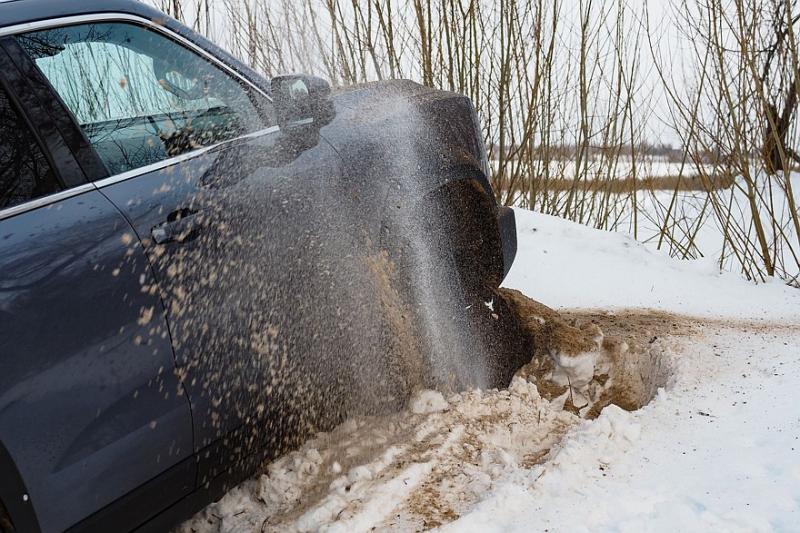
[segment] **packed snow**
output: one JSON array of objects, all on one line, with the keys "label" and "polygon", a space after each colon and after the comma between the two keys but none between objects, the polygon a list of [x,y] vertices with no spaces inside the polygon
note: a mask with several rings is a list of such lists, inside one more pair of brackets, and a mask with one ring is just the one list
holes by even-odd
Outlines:
[{"label": "packed snow", "polygon": [[[600,328],[638,329],[641,350],[597,333],[593,347],[576,355],[553,349],[555,367],[569,382],[568,392],[547,394],[544,383],[527,374],[516,377],[507,390],[467,391],[447,397],[436,391],[419,391],[404,411],[388,417],[352,419],[280,459],[178,528],[182,532],[253,531],[344,532],[436,530],[449,533],[482,532],[680,531],[703,532],[800,531],[800,405],[795,395],[800,389],[800,292],[777,281],[754,285],[731,273],[718,273],[714,260],[680,261],[646,247],[625,235],[599,231],[545,215],[517,210],[519,253],[505,284],[569,316],[596,317]],[[587,417],[572,397],[573,380],[597,379],[601,365],[625,365],[624,354],[637,354],[637,365],[623,367],[653,387],[639,410],[627,411],[611,403],[595,417]],[[625,382],[616,374],[602,370],[605,389]]]}]

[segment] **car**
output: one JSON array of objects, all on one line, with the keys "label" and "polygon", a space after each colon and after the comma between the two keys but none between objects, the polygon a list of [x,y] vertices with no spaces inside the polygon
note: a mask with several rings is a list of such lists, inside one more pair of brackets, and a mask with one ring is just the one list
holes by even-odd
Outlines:
[{"label": "car", "polygon": [[476,112],[468,97],[396,79],[333,89],[327,81],[307,74],[285,74],[268,80],[198,34],[152,7],[130,0],[13,0],[0,2],[0,526],[1,532],[165,531],[220,496],[269,459],[355,414],[382,414],[399,408],[419,388],[503,387],[527,356],[514,334],[514,318],[496,292],[517,252],[513,210],[498,206],[488,179],[489,166]]}]

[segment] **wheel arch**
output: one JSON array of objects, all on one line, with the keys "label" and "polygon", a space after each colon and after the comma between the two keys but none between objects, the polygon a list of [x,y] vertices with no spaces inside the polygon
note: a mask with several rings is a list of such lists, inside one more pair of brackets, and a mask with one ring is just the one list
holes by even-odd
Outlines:
[{"label": "wheel arch", "polygon": [[442,206],[445,217],[444,224],[451,241],[453,255],[460,275],[467,286],[473,287],[477,284],[495,288],[499,286],[508,270],[505,265],[504,242],[498,218],[498,208],[482,169],[474,164],[465,163],[451,166],[446,169],[440,187],[427,196],[435,195]]}]

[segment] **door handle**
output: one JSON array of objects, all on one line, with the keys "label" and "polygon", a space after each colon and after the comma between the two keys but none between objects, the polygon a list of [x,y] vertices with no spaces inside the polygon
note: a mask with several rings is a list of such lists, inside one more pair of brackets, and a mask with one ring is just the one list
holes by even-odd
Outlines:
[{"label": "door handle", "polygon": [[183,243],[191,241],[197,238],[203,225],[203,220],[202,213],[185,208],[173,212],[169,214],[166,221],[154,226],[151,230],[151,236],[154,242],[159,245],[171,242]]}]

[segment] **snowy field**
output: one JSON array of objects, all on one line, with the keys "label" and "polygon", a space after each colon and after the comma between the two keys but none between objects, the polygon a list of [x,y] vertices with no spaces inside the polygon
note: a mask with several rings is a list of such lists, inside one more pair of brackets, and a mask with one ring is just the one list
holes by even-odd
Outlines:
[{"label": "snowy field", "polygon": [[[580,211],[565,215],[562,210],[570,193],[564,190],[551,191],[546,197],[540,189],[533,198],[519,196],[514,203],[518,207],[534,206],[534,210],[556,213],[589,226],[628,232],[654,249],[672,250],[675,257],[712,258],[726,270],[739,272],[750,271],[752,279],[760,279],[757,269],[748,263],[743,270],[741,255],[762,254],[753,213],[757,210],[771,258],[779,278],[789,280],[794,279],[796,287],[800,281],[800,245],[789,199],[791,191],[794,205],[800,205],[800,173],[794,172],[787,177],[759,175],[750,191],[750,185],[739,176],[730,188],[717,190],[713,196],[701,191],[651,190],[644,186],[636,192],[635,201],[630,193],[616,194],[603,189],[580,197]],[[655,166],[657,173],[667,168],[660,164]],[[665,225],[668,237],[661,239]],[[758,259],[757,263],[760,267],[764,262]],[[751,205],[749,193],[754,197]]]},{"label": "snowy field", "polygon": [[800,336],[800,291],[775,282],[754,286],[732,274],[718,274],[714,260],[680,262],[635,241],[627,235],[597,231],[558,218],[517,210],[520,253],[505,284],[571,317],[597,318],[602,329],[614,325],[621,338],[635,329],[644,340],[638,348],[649,369],[654,399],[633,413],[610,405],[591,421],[565,410],[566,396],[547,400],[534,383],[518,378],[504,391],[469,391],[446,398],[432,390],[417,394],[405,411],[390,417],[353,419],[288,454],[180,527],[180,532],[356,532],[436,530],[446,532],[735,532],[800,531]]}]

